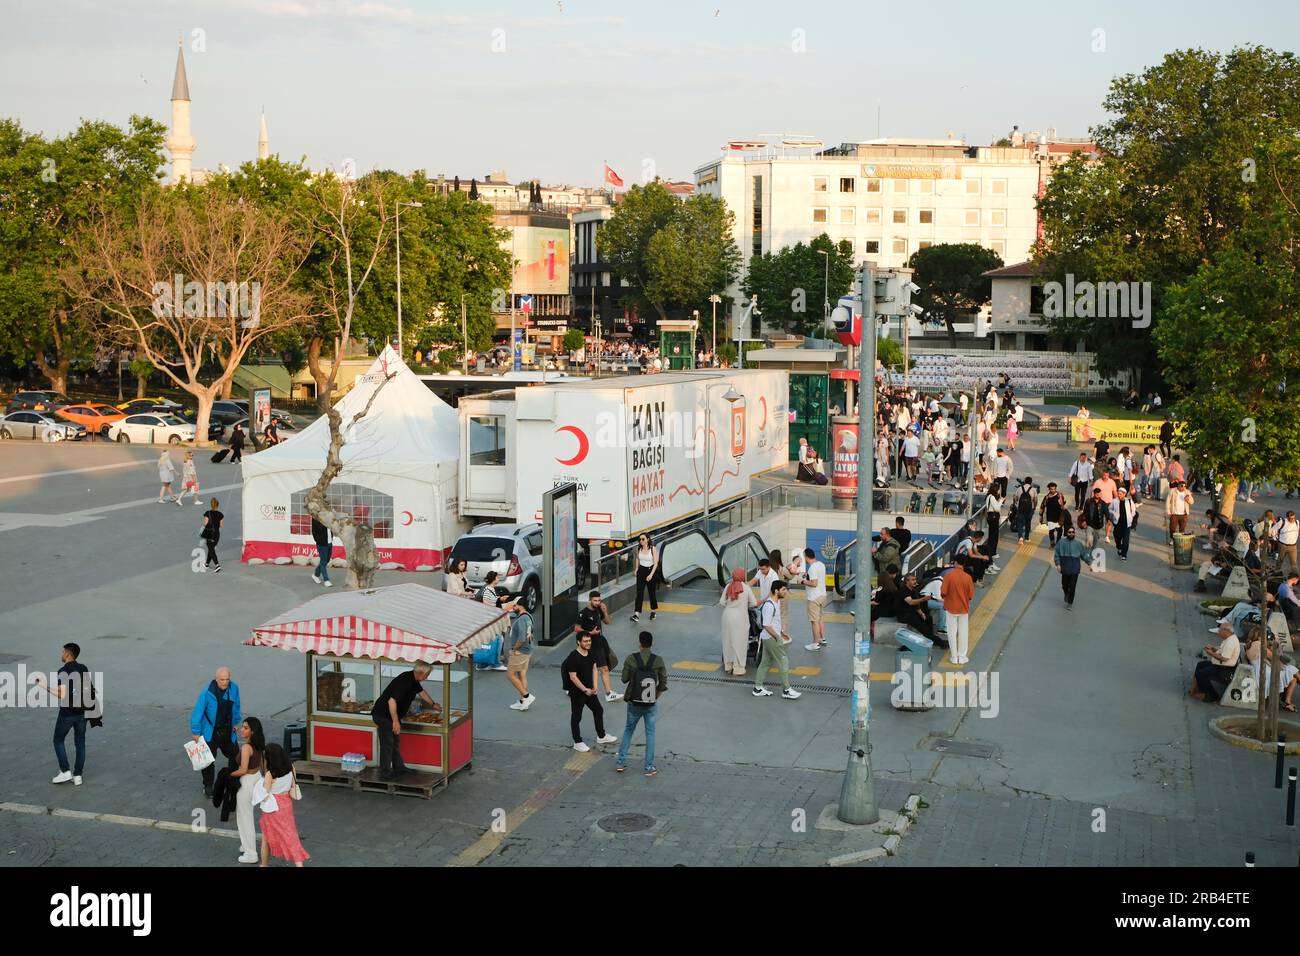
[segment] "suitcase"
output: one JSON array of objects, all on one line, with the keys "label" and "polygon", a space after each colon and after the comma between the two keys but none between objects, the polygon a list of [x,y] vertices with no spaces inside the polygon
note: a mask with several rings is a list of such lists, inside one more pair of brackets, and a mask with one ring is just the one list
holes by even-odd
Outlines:
[{"label": "suitcase", "polygon": [[222,463],[231,451],[228,449],[224,449],[211,456],[211,462],[215,464]]}]

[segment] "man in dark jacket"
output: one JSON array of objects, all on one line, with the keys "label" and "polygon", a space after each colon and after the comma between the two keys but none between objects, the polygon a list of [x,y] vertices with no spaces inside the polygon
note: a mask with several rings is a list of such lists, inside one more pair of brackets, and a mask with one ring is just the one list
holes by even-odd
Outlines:
[{"label": "man in dark jacket", "polygon": [[332,533],[330,528],[323,524],[313,515],[311,521],[311,531],[316,547],[318,555],[318,565],[312,577],[315,582],[328,588],[333,586],[328,574],[328,566],[332,556]]},{"label": "man in dark jacket", "polygon": [[1086,546],[1090,553],[1098,546],[1108,515],[1108,508],[1101,498],[1101,489],[1093,488],[1091,496],[1083,509],[1083,513],[1088,532],[1088,539]]},{"label": "man in dark jacket", "polygon": [[656,702],[668,689],[666,669],[663,659],[651,651],[653,639],[651,632],[641,631],[639,637],[639,653],[628,656],[623,663],[621,675],[622,682],[626,687],[627,714],[625,728],[617,755],[616,772],[624,772],[627,752],[637,724],[644,719],[645,725],[646,747],[644,773],[648,778],[658,774],[654,765]]},{"label": "man in dark jacket", "polygon": [[[227,767],[234,769],[238,756],[236,732],[242,720],[239,690],[228,667],[222,666],[217,669],[211,682],[199,695],[190,717],[190,732],[194,741],[205,740],[215,759],[219,754],[227,758]],[[201,770],[205,795],[212,796],[216,763]]]}]

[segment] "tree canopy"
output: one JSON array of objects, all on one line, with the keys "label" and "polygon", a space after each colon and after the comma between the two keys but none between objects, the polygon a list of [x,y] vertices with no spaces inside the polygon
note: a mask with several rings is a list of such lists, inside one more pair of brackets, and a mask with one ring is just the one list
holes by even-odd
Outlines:
[{"label": "tree canopy", "polygon": [[758,296],[759,307],[765,319],[787,332],[806,336],[824,334],[825,323],[822,298],[828,299],[830,308],[834,309],[840,296],[850,291],[854,275],[854,259],[852,243],[846,239],[835,245],[827,234],[823,233],[807,244],[800,242],[776,252],[751,258],[742,290],[748,297]]},{"label": "tree canopy", "polygon": [[991,301],[991,280],[983,274],[1004,264],[995,252],[975,243],[958,244],[940,244],[919,250],[910,257],[908,265],[914,270],[913,280],[922,291],[913,295],[912,302],[943,319],[947,327],[951,345],[956,345],[955,322],[968,316]]}]

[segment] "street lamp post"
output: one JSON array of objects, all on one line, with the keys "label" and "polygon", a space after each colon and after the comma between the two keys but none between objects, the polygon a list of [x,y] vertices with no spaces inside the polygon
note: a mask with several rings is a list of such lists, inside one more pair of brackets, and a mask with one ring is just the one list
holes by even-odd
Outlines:
[{"label": "street lamp post", "polygon": [[824,257],[824,286],[823,309],[823,326],[829,323],[830,310],[828,294],[829,254],[827,250],[815,250]]},{"label": "street lamp post", "polygon": [[695,308],[692,312],[695,325],[693,332],[691,348],[691,359],[690,368],[697,368],[693,357],[697,354],[698,347],[696,343],[695,336],[698,332],[699,316],[699,310]]},{"label": "street lamp post", "polygon": [[711,351],[713,360],[716,366],[717,360],[716,331],[716,319],[717,307],[722,301],[721,296],[715,293],[709,296],[709,300],[712,305],[712,344]]},{"label": "street lamp post", "polygon": [[462,374],[468,374],[468,349],[467,326],[466,299],[466,293],[462,293],[461,300],[461,319],[463,346],[462,357]]},{"label": "street lamp post", "polygon": [[705,534],[708,535],[708,522],[710,502],[710,488],[712,460],[710,449],[712,444],[711,439],[711,406],[709,398],[710,390],[721,385],[728,385],[728,390],[722,396],[729,406],[742,399],[742,395],[736,391],[729,381],[711,383],[705,386],[705,461],[704,465],[703,512]]},{"label": "street lamp post", "polygon": [[422,208],[422,203],[417,201],[407,202],[397,201],[395,205],[396,257],[397,277],[396,287],[397,301],[397,327],[399,355],[403,353],[402,304],[401,287],[400,217],[400,208],[404,206],[415,208]]}]

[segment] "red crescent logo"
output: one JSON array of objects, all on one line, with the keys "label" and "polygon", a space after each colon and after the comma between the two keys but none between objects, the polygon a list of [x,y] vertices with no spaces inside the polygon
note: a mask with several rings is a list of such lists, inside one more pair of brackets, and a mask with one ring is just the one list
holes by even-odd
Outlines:
[{"label": "red crescent logo", "polygon": [[404,526],[409,526],[413,521],[413,516],[412,512],[408,511],[403,511],[402,513],[406,519],[403,523]]},{"label": "red crescent logo", "polygon": [[564,426],[557,429],[557,433],[562,432],[570,432],[578,439],[578,448],[577,453],[573,458],[566,460],[556,456],[556,461],[562,465],[571,466],[579,464],[586,458],[589,452],[589,440],[582,430],[574,426]]},{"label": "red crescent logo", "polygon": [[759,426],[758,426],[760,430],[765,429],[767,423],[768,413],[766,398],[760,395],[760,402],[762,409],[762,420]]}]

